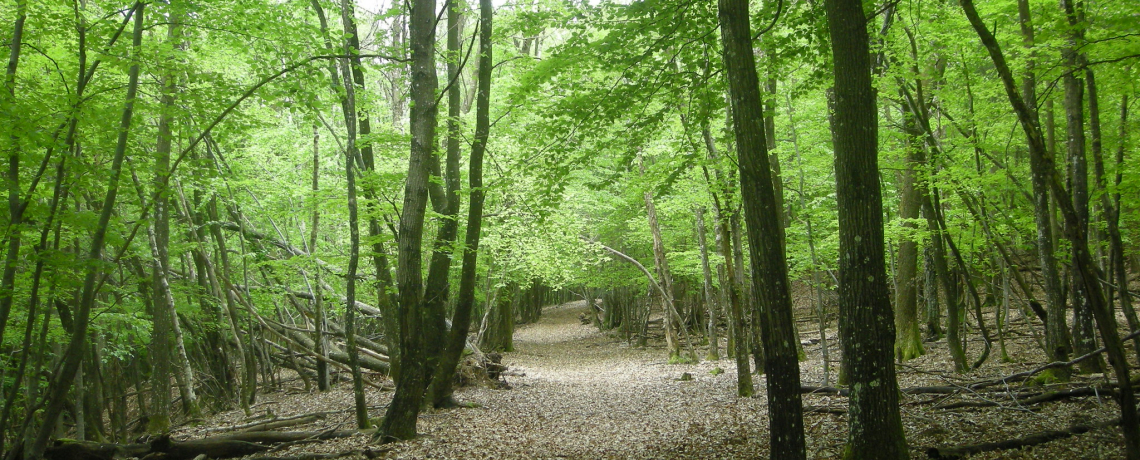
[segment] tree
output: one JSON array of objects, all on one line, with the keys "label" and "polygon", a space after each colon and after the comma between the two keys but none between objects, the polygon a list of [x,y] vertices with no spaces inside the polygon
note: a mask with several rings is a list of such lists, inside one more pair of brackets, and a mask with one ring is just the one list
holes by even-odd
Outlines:
[{"label": "tree", "polygon": [[871,79],[871,60],[865,14],[860,0],[827,0],[825,4],[834,65],[835,111],[834,136],[840,247],[839,276],[839,301],[843,359],[849,363],[850,376],[849,431],[844,459],[896,459],[909,457],[898,407],[899,393],[892,359],[895,333],[885,267],[882,200],[878,178],[876,96]]},{"label": "tree", "polygon": [[[41,457],[55,428],[55,423],[67,402],[67,395],[81,364],[86,356],[87,336],[91,310],[95,303],[96,285],[100,274],[101,260],[105,246],[107,229],[115,203],[129,136],[138,87],[139,65],[136,61],[131,67],[111,171],[99,218],[99,224],[92,239],[82,291],[77,310],[74,315],[71,337],[58,373],[54,375],[48,393],[45,417],[31,445],[25,447],[24,458],[28,460],[36,460]],[[133,14],[132,50],[137,57],[142,45],[144,4],[136,4],[132,10]]]},{"label": "tree", "polygon": [[[1047,318],[1045,338],[1045,352],[1052,361],[1067,361],[1071,347],[1065,324],[1065,306],[1062,293],[1063,289],[1057,267],[1055,252],[1053,212],[1051,206],[1051,197],[1050,183],[1055,172],[1042,161],[1048,157],[1043,138],[1041,143],[1029,141],[1031,176],[1038,257],[1044,281],[1043,286],[1045,291]],[[1036,92],[1035,57],[1031,51],[1023,79],[1021,97],[1025,100],[1028,122],[1036,125],[1040,135],[1040,125]],[[1028,0],[1017,0],[1024,47],[1033,48],[1035,39],[1034,30]],[[1058,378],[1067,379],[1067,369],[1058,369],[1052,373]],[[1043,149],[1035,154],[1034,149]],[[1050,105],[1049,112],[1050,118],[1052,113]]]},{"label": "tree", "polygon": [[[1047,176],[1053,176],[1048,185],[1055,197],[1066,224],[1067,235],[1073,245],[1073,255],[1074,275],[1082,285],[1106,348],[1109,361],[1119,382],[1130,382],[1129,367],[1116,326],[1115,318],[1105,300],[1099,282],[1098,270],[1093,263],[1087,240],[1087,235],[1080,232],[1080,217],[1059,178],[1053,173],[1055,166],[1047,155],[1040,127],[1022,96],[1018,93],[1010,70],[1000,46],[981,19],[971,0],[960,0],[960,5],[991,58],[1002,81],[1005,92],[1027,138],[1031,160]],[[1130,385],[1120,385],[1118,400],[1122,411],[1121,426],[1124,433],[1126,456],[1131,460],[1140,459],[1140,417],[1134,409],[1136,403],[1134,391]]]},{"label": "tree", "polygon": [[409,21],[409,44],[411,48],[411,130],[412,138],[402,213],[399,224],[397,281],[399,292],[399,303],[396,309],[399,343],[400,369],[395,393],[377,432],[377,437],[386,440],[400,440],[414,438],[426,379],[422,337],[423,276],[421,270],[422,242],[430,159],[435,141],[437,107],[435,97],[438,81],[435,71],[434,45],[435,41],[435,0],[417,0],[413,3]]},{"label": "tree", "polygon": [[755,318],[761,325],[768,395],[768,411],[771,422],[770,438],[772,458],[785,459],[806,458],[800,389],[800,377],[795,333],[783,240],[782,209],[773,181],[773,172],[769,164],[765,137],[763,108],[752,49],[747,0],[720,0],[718,4],[724,51],[724,59],[737,145],[743,206],[747,223],[752,269],[752,292],[758,303],[760,315]]},{"label": "tree", "polygon": [[446,407],[454,404],[452,393],[453,374],[467,342],[475,299],[475,290],[477,259],[482,227],[482,218],[485,193],[482,180],[482,167],[490,126],[489,116],[491,75],[493,51],[492,41],[493,12],[491,0],[480,0],[479,6],[480,14],[479,30],[480,36],[476,109],[476,129],[469,164],[469,183],[470,199],[465,240],[463,248],[462,271],[456,305],[452,320],[452,327],[427,393],[427,399],[434,407]]}]

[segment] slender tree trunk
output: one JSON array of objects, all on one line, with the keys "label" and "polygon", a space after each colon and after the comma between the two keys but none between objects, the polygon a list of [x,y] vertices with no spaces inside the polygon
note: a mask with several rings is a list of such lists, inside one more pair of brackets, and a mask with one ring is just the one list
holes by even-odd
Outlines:
[{"label": "slender tree trunk", "polygon": [[[313,165],[311,178],[312,202],[311,225],[308,243],[308,251],[311,257],[315,259],[317,255],[318,236],[320,223],[319,182],[320,156],[319,151],[319,129],[314,125],[313,154]],[[321,280],[320,274],[321,270],[319,267],[313,271],[314,281],[312,290],[313,298],[314,328],[316,332],[316,353],[325,358],[328,358],[328,345],[326,333],[326,315],[323,297],[320,292]],[[323,392],[330,390],[328,366],[325,360],[317,359],[315,365],[318,390]]]},{"label": "slender tree trunk", "polygon": [[[818,332],[820,336],[820,348],[822,352],[823,368],[823,386],[830,386],[830,362],[829,343],[826,332],[828,322],[823,299],[823,284],[820,278],[821,264],[817,256],[811,216],[804,212],[803,220],[805,225],[806,235],[812,267],[811,274],[811,291],[812,307],[818,318]],[[805,177],[795,119],[795,112],[790,93],[786,98],[788,108],[789,124],[796,162],[799,172],[799,206],[800,210],[807,209],[804,200],[806,194]]]},{"label": "slender tree trunk", "polygon": [[942,288],[945,298],[947,318],[946,333],[946,338],[949,350],[957,372],[966,372],[969,367],[961,335],[962,304],[960,298],[960,293],[957,281],[958,275],[949,265],[945,237],[938,222],[938,215],[935,209],[936,204],[934,200],[938,190],[932,187],[932,193],[927,196],[923,204],[923,210],[931,236],[931,242],[929,248],[933,265],[933,272]]},{"label": "slender tree trunk", "polygon": [[[235,350],[242,360],[242,375],[239,396],[239,404],[248,416],[250,411],[251,398],[255,391],[256,382],[251,380],[250,370],[254,365],[250,348],[242,343],[242,337],[237,307],[237,294],[231,283],[232,269],[224,236],[218,225],[210,225],[210,231],[215,243],[218,257],[221,263],[221,271],[219,275],[215,269],[211,277],[215,282],[214,291],[225,300],[224,320],[229,328]],[[206,210],[211,221],[218,222],[219,218],[217,208],[217,197],[211,197]]]},{"label": "slender tree trunk", "polygon": [[[1076,231],[1087,238],[1089,234],[1089,220],[1088,171],[1085,151],[1086,141],[1085,135],[1083,82],[1080,77],[1078,48],[1083,45],[1083,33],[1079,24],[1076,11],[1071,0],[1061,0],[1062,7],[1068,20],[1070,30],[1066,38],[1067,42],[1062,52],[1068,71],[1063,74],[1064,94],[1064,105],[1066,120],[1069,191],[1078,219],[1076,229],[1067,230],[1068,234]],[[1097,348],[1089,297],[1075,275],[1072,280],[1073,320],[1072,328],[1073,352],[1077,355],[1084,355]],[[1103,372],[1103,362],[1098,358],[1086,360],[1079,364],[1080,372],[1087,373]]]},{"label": "slender tree trunk", "polygon": [[[715,182],[710,177],[707,170],[704,171],[714,203],[715,219],[715,241],[724,263],[717,269],[725,299],[726,315],[728,322],[728,340],[726,352],[733,357],[737,366],[737,394],[741,397],[751,397],[754,393],[749,362],[744,317],[744,306],[741,298],[740,285],[737,281],[735,258],[730,237],[730,209],[732,182],[724,180],[718,168],[715,172]],[[710,160],[718,160],[718,154],[709,127],[705,125],[702,130]],[[716,190],[722,187],[724,191],[722,200]]]},{"label": "slender tree trunk", "polygon": [[[11,131],[8,136],[12,146],[8,156],[8,167],[6,181],[8,192],[9,217],[8,226],[4,235],[7,242],[7,249],[4,261],[3,273],[0,277],[0,344],[2,344],[5,330],[13,301],[15,280],[22,238],[21,231],[23,208],[20,198],[20,175],[19,171],[21,150],[19,134]],[[22,48],[24,25],[26,21],[27,5],[26,0],[16,0],[16,18],[9,48],[10,52],[5,75],[3,90],[0,94],[0,108],[6,114],[11,113],[9,106],[15,102],[15,78]],[[17,129],[14,124],[8,124],[8,129]]]},{"label": "slender tree trunk", "polygon": [[[665,250],[651,190],[643,192],[643,200],[646,207],[648,222],[653,239],[653,249],[655,270],[661,283],[662,290],[662,309],[664,313],[663,325],[670,361],[676,361],[681,360],[681,346],[677,336],[678,329],[685,327],[680,318],[674,319],[668,310],[668,305],[672,305],[674,301],[674,294],[672,276],[668,266]],[[639,155],[638,162],[642,177],[646,174],[643,159]],[[696,357],[689,357],[690,361]]]},{"label": "slender tree trunk", "polygon": [[717,328],[718,320],[717,310],[712,287],[711,269],[709,264],[706,240],[706,229],[704,219],[705,208],[699,207],[695,209],[698,243],[701,259],[703,279],[702,290],[707,316],[707,336],[709,348],[706,360],[719,360],[719,340]]},{"label": "slender tree trunk", "polygon": [[[450,293],[449,280],[453,249],[458,230],[458,223],[460,176],[459,178],[461,96],[458,81],[461,55],[460,40],[462,16],[457,2],[449,2],[447,6],[447,72],[450,85],[448,89],[448,110],[445,173],[443,177],[446,188],[439,193],[431,193],[434,212],[440,215],[440,225],[436,234],[425,287],[424,314],[425,372],[428,379],[432,378],[442,358],[448,332],[446,322],[446,304]],[[429,184],[430,189],[442,188],[433,182]]]},{"label": "slender tree trunk", "polygon": [[[1031,181],[1033,191],[1038,257],[1041,266],[1047,303],[1046,308],[1049,320],[1046,326],[1046,355],[1052,361],[1068,361],[1070,348],[1064,312],[1065,308],[1062,291],[1062,285],[1055,258],[1053,221],[1049,185],[1053,178],[1054,171],[1042,161],[1049,155],[1045,147],[1052,144],[1051,139],[1047,144],[1043,143],[1037,147],[1043,150],[1039,156],[1030,151]],[[1034,60],[1031,51],[1031,57],[1028,62],[1025,76],[1022,80],[1022,96],[1028,116],[1040,131],[1037,111],[1036,82],[1034,72]],[[1019,0],[1019,14],[1024,46],[1032,50],[1035,38],[1029,7],[1028,0]],[[1060,379],[1067,379],[1067,368],[1059,368],[1045,371]],[[1051,125],[1052,111],[1050,105],[1048,112]],[[1031,142],[1030,149],[1035,148]]]},{"label": "slender tree trunk", "polygon": [[923,296],[925,319],[927,330],[928,338],[937,339],[942,337],[943,333],[941,322],[941,312],[938,287],[938,278],[935,269],[935,257],[934,242],[933,237],[924,249],[924,257],[923,270],[924,274],[923,291]]},{"label": "slender tree trunk", "polygon": [[[355,166],[360,151],[357,145],[358,137],[357,129],[367,124],[367,114],[357,106],[356,87],[361,84],[354,81],[354,73],[359,71],[359,62],[355,59],[346,59],[341,62],[341,71],[345,91],[347,140],[346,147],[345,169],[348,204],[350,239],[349,258],[346,279],[346,301],[344,326],[347,352],[353,383],[356,422],[359,429],[369,428],[370,424],[364,392],[358,350],[355,339],[356,293],[360,243],[359,220]],[[341,20],[347,36],[343,47],[347,55],[358,55],[359,45],[354,18],[354,3],[350,0],[341,0]]]},{"label": "slender tree trunk", "polygon": [[410,44],[412,52],[411,81],[411,128],[412,138],[408,174],[405,186],[403,210],[399,225],[398,250],[398,272],[399,304],[398,308],[400,368],[395,393],[377,433],[382,440],[402,440],[414,437],[425,384],[423,347],[421,334],[422,322],[423,281],[421,267],[423,226],[427,197],[428,174],[437,121],[437,108],[435,93],[438,85],[434,56],[436,0],[413,0],[410,22]]},{"label": "slender tree trunk", "polygon": [[832,42],[835,82],[835,135],[837,198],[839,213],[840,263],[839,272],[840,328],[847,330],[843,344],[843,358],[850,362],[849,435],[843,457],[849,459],[898,459],[909,457],[899,411],[899,394],[892,357],[895,334],[886,274],[882,203],[877,166],[877,123],[876,96],[871,80],[871,62],[866,22],[861,0],[827,0],[825,6]]},{"label": "slender tree trunk", "polygon": [[481,235],[483,206],[485,193],[482,182],[482,164],[489,133],[489,106],[493,48],[491,39],[492,33],[493,6],[490,0],[480,0],[480,20],[479,27],[480,39],[475,133],[469,163],[469,182],[470,200],[459,290],[450,333],[439,364],[428,389],[428,399],[436,408],[454,404],[452,393],[452,378],[464,348],[470,327],[474,300],[478,249]]},{"label": "slender tree trunk", "polygon": [[921,207],[920,188],[917,178],[917,172],[923,158],[921,134],[917,127],[914,114],[909,110],[904,109],[904,125],[908,134],[906,151],[905,168],[901,173],[899,215],[904,231],[898,247],[895,277],[895,324],[896,330],[895,355],[901,362],[924,354],[918,323],[917,290],[918,244],[913,235],[917,228],[915,220],[919,219]]},{"label": "slender tree trunk", "polygon": [[787,459],[806,458],[796,334],[784,250],[781,202],[774,184],[778,179],[769,163],[764,128],[763,106],[752,50],[747,0],[720,0],[718,7],[724,47],[724,56],[736,136],[742,196],[749,237],[752,272],[752,292],[758,308],[754,321],[759,323],[762,336],[767,383],[771,454],[772,458]]},{"label": "slender tree trunk", "polygon": [[[115,151],[108,180],[108,187],[103,202],[97,226],[92,239],[81,297],[73,318],[72,334],[62,363],[50,384],[44,418],[32,443],[25,448],[24,459],[36,460],[41,457],[53,432],[57,421],[66,404],[68,393],[85,355],[90,312],[95,303],[96,285],[101,271],[99,262],[102,258],[107,230],[117,195],[123,161],[125,157],[138,84],[139,66],[137,62],[130,67],[127,90]],[[143,32],[143,15],[145,6],[139,5],[135,10],[132,50],[132,55],[139,56]]]},{"label": "slender tree trunk", "polygon": [[[162,78],[160,104],[163,108],[158,121],[158,138],[155,151],[153,193],[151,200],[153,215],[151,234],[151,244],[154,260],[152,265],[153,327],[151,347],[153,396],[148,431],[157,434],[164,433],[170,430],[170,382],[174,344],[170,341],[174,334],[174,323],[176,316],[168,275],[171,270],[168,250],[170,238],[170,196],[166,192],[170,177],[170,158],[172,142],[172,119],[176,101],[177,79],[175,70],[167,68]],[[168,18],[167,41],[174,51],[180,48],[181,34],[178,11],[172,10]],[[197,401],[192,389],[192,377],[184,387],[190,391],[182,396],[189,397],[190,401],[183,401],[192,412],[197,412]],[[180,371],[184,365],[180,359],[179,364]]]},{"label": "slender tree trunk", "polygon": [[[1111,256],[1115,286],[1120,301],[1121,309],[1124,313],[1130,330],[1140,330],[1140,321],[1133,306],[1128,284],[1123,242],[1119,226],[1121,207],[1119,188],[1123,177],[1124,155],[1128,142],[1128,95],[1124,94],[1121,100],[1121,106],[1119,144],[1116,154],[1116,167],[1115,186],[1116,190],[1111,197],[1106,193],[1102,194],[1102,205],[1106,212],[1107,227],[1111,246]],[[1095,100],[1095,84],[1090,70],[1088,79],[1090,86],[1090,100]],[[1138,360],[1140,360],[1140,340],[1133,340],[1133,344]],[[1104,183],[1106,179],[1103,174],[1098,174],[1098,185],[1102,190],[1106,188]],[[1098,153],[1098,149],[1094,149],[1094,156]]]}]

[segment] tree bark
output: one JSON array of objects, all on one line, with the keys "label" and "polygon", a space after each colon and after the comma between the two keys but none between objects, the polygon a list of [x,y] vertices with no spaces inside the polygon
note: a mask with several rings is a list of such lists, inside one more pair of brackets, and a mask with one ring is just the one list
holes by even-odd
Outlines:
[{"label": "tree bark", "polygon": [[[1067,230],[1067,234],[1076,232],[1087,238],[1089,234],[1089,219],[1088,170],[1086,158],[1086,145],[1084,115],[1084,84],[1080,77],[1080,57],[1077,50],[1083,45],[1083,33],[1077,17],[1078,13],[1071,0],[1061,0],[1061,5],[1070,26],[1062,52],[1067,70],[1062,77],[1064,88],[1064,106],[1066,118],[1068,178],[1069,189],[1077,217],[1076,228]],[[1097,348],[1089,296],[1075,275],[1072,286],[1073,313],[1072,336],[1073,354],[1082,355]],[[1084,362],[1079,368],[1083,374],[1103,372],[1103,362],[1096,359]]]},{"label": "tree bark", "polygon": [[904,125],[908,134],[904,169],[901,173],[899,191],[899,217],[904,232],[900,239],[897,255],[897,263],[895,273],[895,324],[896,330],[895,355],[901,362],[920,356],[924,353],[921,336],[918,325],[917,280],[918,258],[918,244],[913,233],[918,229],[915,220],[920,218],[921,202],[920,185],[917,178],[917,171],[924,157],[921,133],[916,124],[914,113],[904,108]]},{"label": "tree bark", "polygon": [[724,51],[724,57],[736,137],[743,205],[749,236],[752,273],[752,291],[758,307],[754,321],[760,323],[767,383],[771,454],[772,458],[789,459],[806,458],[797,348],[784,248],[781,204],[777,197],[774,174],[769,163],[764,126],[763,106],[751,43],[751,34],[747,0],[720,0],[718,6]]},{"label": "tree bark", "polygon": [[[1064,312],[1065,308],[1062,292],[1062,286],[1055,258],[1050,183],[1053,177],[1052,161],[1045,162],[1049,155],[1044,138],[1029,142],[1030,152],[1031,182],[1033,191],[1038,257],[1042,272],[1046,297],[1046,310],[1051,320],[1046,326],[1045,344],[1047,357],[1053,361],[1065,361],[1071,353]],[[1019,0],[1019,14],[1024,46],[1030,49],[1031,56],[1028,62],[1025,76],[1022,80],[1022,96],[1026,120],[1021,122],[1035,125],[1040,138],[1040,125],[1037,112],[1036,82],[1034,72],[1035,61],[1032,54],[1035,38],[1028,0]],[[1067,380],[1066,370],[1061,369],[1054,376]],[[1007,92],[1013,95],[1017,91],[1008,87]],[[1033,154],[1035,148],[1040,150],[1038,155]]]},{"label": "tree bark", "polygon": [[[19,168],[21,151],[17,133],[10,133],[12,148],[8,155],[8,167],[6,181],[8,194],[9,216],[5,237],[7,244],[3,273],[0,277],[0,345],[2,343],[13,301],[15,280],[21,244],[21,228],[23,209],[20,198]],[[27,10],[27,0],[17,0],[16,5],[16,14],[10,47],[9,59],[7,64],[3,89],[0,93],[0,109],[9,114],[9,105],[15,101],[15,79],[22,48],[23,33]]]},{"label": "tree bark", "polygon": [[699,207],[695,209],[698,243],[702,267],[703,282],[702,287],[703,299],[706,307],[707,321],[707,336],[709,347],[707,360],[719,360],[719,338],[717,329],[718,321],[717,310],[712,287],[711,269],[709,264],[706,240],[706,229],[704,219],[705,208]]},{"label": "tree bark", "polygon": [[[1115,181],[1116,191],[1111,196],[1107,193],[1102,194],[1102,205],[1105,210],[1108,232],[1110,239],[1112,270],[1114,276],[1115,288],[1120,301],[1121,309],[1125,314],[1130,330],[1140,330],[1140,322],[1137,318],[1128,287],[1128,278],[1122,236],[1120,232],[1120,222],[1121,206],[1119,188],[1123,177],[1124,155],[1128,142],[1128,95],[1124,94],[1121,100],[1121,106],[1119,144],[1116,154],[1116,172]],[[1090,85],[1090,101],[1095,99],[1095,83],[1090,69],[1088,81]],[[1097,180],[1099,189],[1106,189],[1106,177],[1101,173]],[[1134,340],[1133,345],[1138,360],[1140,360],[1140,340]],[[1094,148],[1094,155],[1100,152]]]},{"label": "tree bark", "polygon": [[399,293],[399,304],[397,309],[400,367],[395,393],[376,435],[385,441],[409,439],[416,436],[417,420],[425,385],[421,311],[423,298],[422,253],[421,245],[427,199],[428,169],[435,137],[437,108],[435,93],[438,85],[434,56],[436,0],[414,0],[409,24],[412,55],[411,78],[411,128],[412,138],[407,179],[405,185],[403,211],[399,224],[397,281]]},{"label": "tree bark", "polygon": [[[320,216],[320,203],[318,203],[320,158],[319,149],[319,129],[314,125],[313,158],[313,165],[311,179],[312,201],[311,225],[308,243],[308,253],[315,258],[317,254],[317,237],[319,232]],[[321,284],[320,271],[318,267],[314,272],[314,287],[311,288],[313,297],[314,328],[316,332],[316,353],[324,357],[328,357],[328,345],[325,332],[326,315],[323,297],[319,292]],[[327,363],[321,360],[317,360],[316,367],[316,376],[318,391],[326,391],[330,390]]]},{"label": "tree bark", "polygon": [[[730,238],[730,210],[732,182],[723,179],[720,170],[715,169],[715,181],[710,177],[707,170],[704,171],[713,201],[715,214],[715,242],[724,262],[717,269],[722,289],[728,325],[728,338],[726,352],[733,357],[737,366],[737,393],[739,397],[750,397],[754,394],[748,357],[745,334],[744,308],[739,285],[737,281],[735,259]],[[710,131],[707,125],[701,128],[710,160],[717,160],[718,154]],[[723,203],[717,189],[723,187]]]},{"label": "tree bark", "polygon": [[482,165],[490,128],[489,115],[491,72],[493,65],[493,45],[491,41],[493,26],[493,8],[490,0],[480,0],[478,89],[476,98],[476,126],[469,164],[469,183],[470,199],[459,290],[450,333],[441,358],[428,389],[427,399],[436,407],[448,406],[454,403],[452,395],[452,376],[459,361],[469,333],[474,302],[478,249],[481,235],[483,206],[485,193],[482,182]]},{"label": "tree bark", "polygon": [[[447,11],[447,45],[446,62],[449,85],[447,89],[448,111],[445,170],[442,178],[446,187],[440,194],[432,194],[433,211],[439,215],[440,224],[434,241],[425,288],[424,313],[425,370],[427,378],[431,379],[442,357],[448,332],[446,317],[446,304],[450,293],[449,280],[453,249],[458,230],[459,193],[460,179],[459,175],[461,96],[458,81],[461,55],[460,40],[461,13],[457,2],[451,2],[446,5]],[[429,186],[433,189],[440,187],[433,181]]]},{"label": "tree bark", "polygon": [[[664,316],[663,327],[670,361],[681,361],[681,347],[677,337],[677,332],[680,328],[684,328],[684,322],[679,317],[675,320],[667,309],[672,308],[674,301],[674,293],[672,275],[669,269],[663,240],[656,212],[652,190],[648,190],[643,193],[643,201],[646,207],[647,217],[653,240],[654,267],[660,283]],[[638,155],[638,165],[641,175],[645,177],[646,171],[642,157]],[[690,361],[696,356],[689,356]]]},{"label": "tree bark", "polygon": [[[366,405],[358,351],[355,340],[356,292],[360,245],[359,217],[357,199],[356,172],[355,167],[360,150],[357,145],[358,137],[357,129],[367,125],[367,116],[363,110],[358,109],[355,94],[356,88],[360,83],[354,81],[354,73],[360,72],[358,60],[346,59],[341,62],[346,108],[345,112],[347,136],[345,166],[350,238],[349,257],[346,278],[346,303],[344,327],[349,365],[352,374],[355,415],[357,427],[361,429],[369,428],[370,424]],[[341,17],[346,36],[343,48],[346,55],[354,56],[359,54],[359,44],[354,17],[354,3],[350,0],[341,0]]]},{"label": "tree bark", "polygon": [[835,90],[834,134],[840,250],[839,282],[840,328],[847,331],[842,345],[844,360],[849,362],[851,393],[848,441],[842,457],[850,459],[897,459],[909,457],[898,407],[899,395],[892,356],[895,333],[886,274],[882,203],[877,166],[877,113],[876,96],[871,79],[871,62],[866,18],[859,0],[827,0],[825,4],[834,62]]}]

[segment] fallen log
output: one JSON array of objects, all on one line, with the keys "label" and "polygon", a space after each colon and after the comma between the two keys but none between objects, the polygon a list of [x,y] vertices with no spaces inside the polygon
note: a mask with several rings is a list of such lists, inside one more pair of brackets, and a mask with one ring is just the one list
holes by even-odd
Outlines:
[{"label": "fallen log", "polygon": [[191,460],[203,454],[208,458],[217,459],[241,457],[269,450],[270,446],[235,439],[215,438],[206,438],[197,440],[179,441],[172,441],[167,434],[150,443],[151,451],[148,457],[156,453],[163,455],[151,458],[160,458],[164,460]]},{"label": "fallen log", "polygon": [[266,420],[260,420],[253,422],[240,425],[218,427],[206,429],[206,433],[229,431],[265,431],[292,426],[312,423],[323,416],[319,414],[305,414],[301,415],[288,417],[276,417]]},{"label": "fallen log", "polygon": [[1116,419],[1085,425],[1074,425],[1064,430],[1051,430],[1033,434],[1025,437],[995,442],[981,443],[972,445],[945,447],[933,447],[926,450],[927,456],[932,459],[959,459],[976,453],[1004,450],[1018,449],[1037,445],[1056,440],[1070,437],[1097,429],[1118,425],[1121,419]]},{"label": "fallen log", "polygon": [[44,458],[48,460],[110,460],[133,457],[155,460],[191,460],[201,455],[212,459],[235,458],[270,450],[269,446],[238,440],[206,438],[201,440],[181,441],[171,441],[168,436],[163,436],[148,444],[112,444],[60,439],[45,450]]},{"label": "fallen log", "polygon": [[44,451],[44,458],[48,460],[109,460],[119,458],[140,457],[150,452],[151,448],[146,444],[120,444],[100,443],[88,441],[79,441],[67,439],[58,439]]},{"label": "fallen log", "polygon": [[274,444],[292,442],[306,440],[327,440],[348,437],[367,432],[359,430],[340,430],[336,431],[304,432],[253,431],[233,433],[209,438],[215,440],[226,440],[239,441],[262,444]]},{"label": "fallen log", "polygon": [[264,431],[242,432],[194,440],[178,441],[173,440],[167,435],[159,437],[148,443],[122,444],[102,443],[64,439],[57,440],[45,451],[44,458],[48,460],[110,460],[126,458],[139,458],[155,460],[190,460],[203,456],[212,459],[234,458],[269,451],[277,444],[309,440],[324,440],[347,437],[368,432],[355,430],[341,430],[339,431],[305,432],[286,432]]}]

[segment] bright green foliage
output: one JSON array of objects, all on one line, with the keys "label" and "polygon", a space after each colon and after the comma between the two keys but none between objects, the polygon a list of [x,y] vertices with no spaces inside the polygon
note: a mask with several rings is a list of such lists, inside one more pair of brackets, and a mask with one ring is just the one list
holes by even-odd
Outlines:
[{"label": "bright green foliage", "polygon": [[[238,356],[232,344],[255,344],[274,353],[295,346],[265,327],[258,317],[304,330],[317,270],[331,318],[342,318],[348,237],[341,82],[330,82],[328,66],[340,48],[339,4],[321,0],[330,29],[326,38],[309,0],[178,1],[149,3],[139,60],[141,75],[122,186],[109,224],[104,261],[85,260],[107,186],[131,57],[127,4],[93,0],[82,2],[30,1],[21,52],[9,95],[0,96],[0,153],[18,155],[18,197],[26,203],[22,226],[10,229],[11,213],[1,212],[5,243],[19,232],[21,243],[11,298],[13,307],[2,336],[0,401],[14,394],[12,413],[0,433],[6,448],[35,405],[25,395],[43,396],[53,347],[69,340],[68,326],[86,266],[97,265],[103,274],[89,334],[103,370],[123,386],[102,389],[107,396],[127,394],[149,377],[151,250],[148,241],[161,77],[167,71],[180,76],[173,116],[175,173],[164,196],[171,201],[171,288],[199,390],[220,407],[237,406]],[[702,273],[692,210],[706,207],[711,265],[724,262],[714,243],[716,205],[727,215],[739,207],[732,136],[726,127],[725,84],[714,3],[671,0],[570,2],[541,1],[499,6],[495,16],[495,66],[485,178],[487,194],[475,318],[499,289],[514,285],[603,292],[625,288],[644,299],[650,287],[642,272],[602,250],[599,243],[626,253],[652,270],[652,241],[643,198],[653,195],[682,315],[700,325]],[[908,239],[926,247],[932,238],[925,218],[907,230],[896,216],[907,142],[901,110],[908,93],[928,109],[933,131],[922,135],[927,162],[917,177],[936,197],[963,263],[949,263],[986,293],[1000,294],[1001,244],[1033,289],[1035,229],[1025,143],[988,58],[955,2],[908,0],[895,4],[893,21],[871,52],[883,54],[874,82],[879,93],[880,159],[888,248]],[[830,289],[839,254],[832,143],[827,98],[831,62],[821,2],[752,2],[753,25],[772,28],[755,40],[758,71],[777,80],[771,108],[783,189],[787,259],[794,293],[817,278]],[[361,247],[384,246],[391,271],[408,152],[406,43],[399,38],[407,12],[400,1],[380,12],[356,11],[362,32],[367,94],[357,94],[358,111],[369,114],[373,131],[357,143],[374,147],[376,170],[360,174],[357,189],[374,191],[375,200],[361,200],[362,223],[375,219],[382,231]],[[1140,237],[1140,210],[1127,199],[1140,194],[1136,101],[1140,47],[1139,3],[1125,2],[1086,3],[1087,43],[1081,47],[1098,78],[1107,182],[1103,192],[1123,196],[1120,223],[1127,256],[1135,258]],[[1037,34],[1033,50],[1022,48],[1015,1],[1003,0],[980,4],[1019,77],[1033,52],[1043,121],[1047,101],[1054,100],[1057,151],[1063,151],[1065,121],[1056,84],[1068,25],[1055,2],[1030,1]],[[471,138],[475,56],[472,52],[456,84],[464,88],[463,134]],[[370,306],[386,305],[373,264],[363,263],[357,299]],[[183,50],[166,40],[164,20],[175,8],[185,20]],[[0,8],[0,41],[11,41],[17,11],[11,2]],[[884,22],[880,5],[867,2],[873,42]],[[308,248],[312,210],[321,210],[316,248]],[[320,191],[310,191],[315,127]],[[382,321],[366,317],[360,336],[380,336]],[[16,392],[12,378],[26,350],[29,368]],[[472,13],[463,28],[464,57],[475,27]],[[1129,125],[1120,128],[1120,102],[1129,94]],[[99,61],[80,96],[79,74]],[[439,217],[428,214],[426,241],[437,230]],[[33,281],[39,276],[35,316],[31,316]],[[1067,261],[1069,246],[1059,240],[1056,255]],[[1025,296],[1015,284],[1015,318]],[[706,127],[717,155],[711,155],[702,132]],[[68,121],[75,120],[75,135],[68,142]],[[108,432],[104,438],[122,440],[125,433]],[[722,288],[713,268],[714,290]],[[58,208],[51,207],[59,183]]]}]

